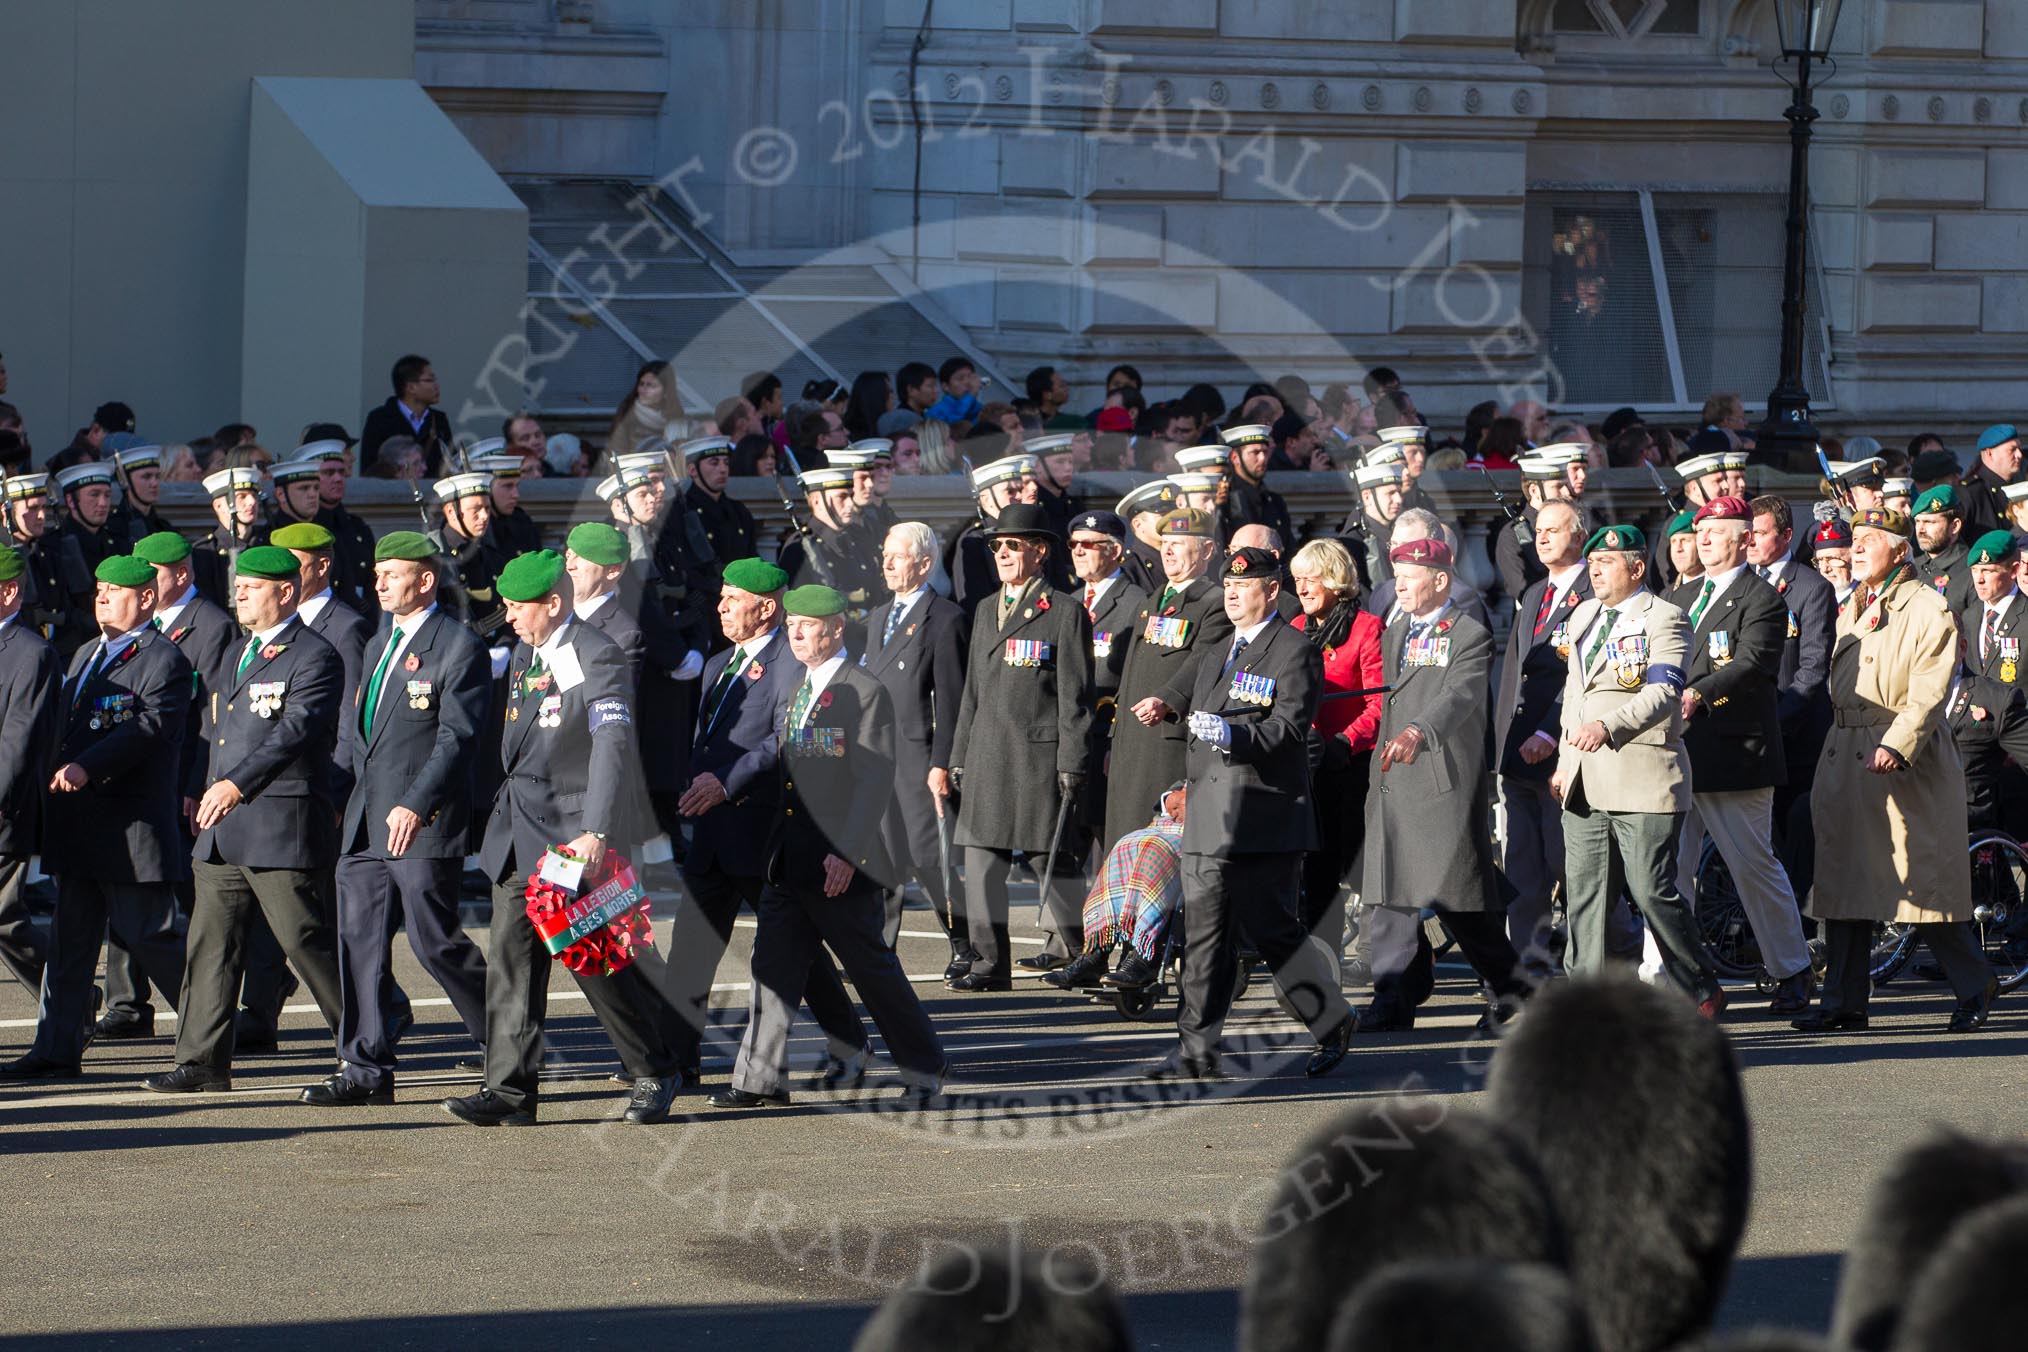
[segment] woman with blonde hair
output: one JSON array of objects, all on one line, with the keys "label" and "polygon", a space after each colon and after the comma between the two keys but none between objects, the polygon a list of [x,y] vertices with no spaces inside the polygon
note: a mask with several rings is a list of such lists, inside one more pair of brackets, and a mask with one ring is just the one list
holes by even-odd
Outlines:
[{"label": "woman with blonde hair", "polygon": [[1292,622],[1322,652],[1325,694],[1312,724],[1312,803],[1317,818],[1320,847],[1305,858],[1299,916],[1306,929],[1322,938],[1336,956],[1345,940],[1344,883],[1362,853],[1369,764],[1380,728],[1381,695],[1349,696],[1344,692],[1375,689],[1384,683],[1381,649],[1382,620],[1361,608],[1362,592],[1352,554],[1338,540],[1321,538],[1306,543],[1290,561],[1290,573],[1302,613]]},{"label": "woman with blonde hair", "polygon": [[958,473],[961,467],[949,424],[939,420],[927,419],[915,427],[914,431],[920,454],[920,473],[926,475],[938,475]]},{"label": "woman with blonde hair", "polygon": [[605,452],[608,460],[631,451],[651,438],[669,436],[672,431],[681,433],[683,415],[677,377],[672,364],[655,361],[643,364],[638,370],[634,384],[617,409],[607,434]]}]

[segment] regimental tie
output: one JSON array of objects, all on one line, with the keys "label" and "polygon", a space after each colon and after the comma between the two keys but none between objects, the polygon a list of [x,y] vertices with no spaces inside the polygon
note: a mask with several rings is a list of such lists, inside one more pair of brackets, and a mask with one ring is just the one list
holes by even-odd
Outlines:
[{"label": "regimental tie", "polygon": [[[736,645],[723,671],[707,695],[705,706],[704,730],[707,736],[714,726],[725,699],[745,664],[746,658],[743,645]],[[892,632],[891,620],[888,633]]]},{"label": "regimental tie", "polygon": [[398,625],[391,629],[386,647],[370,678],[362,706],[361,729],[364,736],[371,736],[384,678],[393,656],[403,639],[403,632]]},{"label": "regimental tie", "polygon": [[1556,593],[1555,585],[1545,579],[1543,596],[1534,622],[1532,634],[1537,638],[1541,635],[1554,608]]},{"label": "regimental tie", "polygon": [[1095,619],[1095,605],[1097,597],[1097,584],[1088,582],[1084,590],[1084,607],[1089,618]]},{"label": "regimental tie", "polygon": [[1989,606],[1986,610],[1981,632],[1980,647],[1980,659],[1982,664],[1989,661],[1993,650],[1996,645],[1997,630],[2000,617],[1998,609]]},{"label": "regimental tie", "polygon": [[1701,591],[1688,616],[1690,626],[1694,630],[1700,622],[1704,612],[1715,591],[1715,582],[1707,577],[1704,582]]},{"label": "regimental tie", "polygon": [[787,730],[792,732],[801,729],[813,699],[813,690],[810,680],[806,677],[799,687],[791,702],[787,720]]},{"label": "regimental tie", "polygon": [[[1597,623],[1595,637],[1586,652],[1583,661],[1583,669],[1589,671],[1610,637],[1618,612],[1616,608],[1608,608],[1603,613]],[[1707,589],[1712,585],[1707,581]]]},{"label": "regimental tie", "polygon": [[1249,640],[1243,636],[1235,639],[1223,671],[1221,673],[1220,682],[1221,685],[1239,663],[1245,651],[1249,645]]},{"label": "regimental tie", "polygon": [[891,642],[903,616],[906,608],[901,598],[897,597],[890,605],[890,612],[886,622],[882,642],[883,648]]}]

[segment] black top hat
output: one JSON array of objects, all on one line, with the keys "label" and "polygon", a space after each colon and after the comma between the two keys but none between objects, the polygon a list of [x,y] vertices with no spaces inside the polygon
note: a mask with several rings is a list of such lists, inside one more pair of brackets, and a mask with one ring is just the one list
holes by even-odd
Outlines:
[{"label": "black top hat", "polygon": [[1051,542],[1057,542],[1059,537],[1044,509],[1037,504],[1012,504],[1002,509],[997,519],[982,532],[987,539],[1010,536],[1040,539]]}]

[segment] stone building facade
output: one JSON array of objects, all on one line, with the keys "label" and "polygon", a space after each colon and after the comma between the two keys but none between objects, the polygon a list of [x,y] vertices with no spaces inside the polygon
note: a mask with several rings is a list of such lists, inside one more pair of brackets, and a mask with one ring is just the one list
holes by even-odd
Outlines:
[{"label": "stone building facade", "polygon": [[[1124,359],[1164,391],[1201,378],[1228,387],[1293,368],[1321,382],[1385,362],[1404,371],[1431,413],[1538,390],[1569,408],[1694,408],[1710,390],[1739,390],[1755,408],[1773,383],[1788,142],[1771,0],[767,0],[417,0],[417,77],[503,175],[662,179],[731,258],[756,265],[878,259],[896,268],[1006,373],[1054,361],[1086,391]],[[1880,434],[1981,425],[2021,407],[2028,320],[2028,7],[2015,0],[1847,0],[1814,147],[1809,383],[1825,423]]]}]

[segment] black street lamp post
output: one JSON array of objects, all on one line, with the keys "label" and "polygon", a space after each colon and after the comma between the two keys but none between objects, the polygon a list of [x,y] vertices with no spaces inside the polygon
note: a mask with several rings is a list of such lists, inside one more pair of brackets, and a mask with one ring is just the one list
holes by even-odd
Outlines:
[{"label": "black street lamp post", "polygon": [[1778,454],[1785,467],[1795,470],[1814,469],[1818,432],[1810,417],[1810,394],[1803,380],[1808,220],[1808,149],[1817,110],[1811,102],[1813,66],[1829,61],[1829,49],[1843,0],[1777,0],[1783,57],[1795,60],[1794,98],[1783,116],[1790,122],[1791,158],[1784,273],[1779,379],[1768,397],[1767,419],[1756,434],[1762,452]]}]

